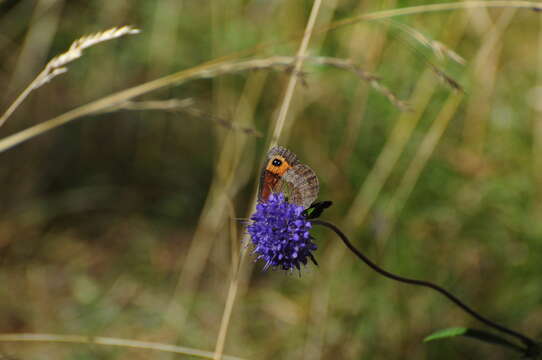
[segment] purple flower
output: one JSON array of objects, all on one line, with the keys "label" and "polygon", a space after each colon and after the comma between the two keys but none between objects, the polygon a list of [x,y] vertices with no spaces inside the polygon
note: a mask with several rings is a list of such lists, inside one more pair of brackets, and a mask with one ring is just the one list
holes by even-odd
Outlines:
[{"label": "purple flower", "polygon": [[294,268],[300,269],[300,264],[306,265],[308,257],[316,263],[311,252],[318,249],[309,232],[312,226],[303,214],[304,207],[286,202],[283,193],[270,195],[268,201],[258,203],[256,211],[251,218],[252,222],[248,225],[247,230],[251,237],[254,247],[253,253],[258,254],[257,259],[262,259],[265,263],[264,271],[270,267],[290,270]]}]

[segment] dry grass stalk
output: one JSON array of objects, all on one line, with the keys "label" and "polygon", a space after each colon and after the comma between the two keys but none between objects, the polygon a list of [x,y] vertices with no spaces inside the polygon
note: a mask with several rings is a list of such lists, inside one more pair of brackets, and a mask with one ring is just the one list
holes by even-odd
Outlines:
[{"label": "dry grass stalk", "polygon": [[296,75],[301,69],[303,62],[303,58],[305,55],[310,39],[311,38],[322,1],[320,0],[315,0],[312,7],[309,19],[305,28],[302,40],[296,55],[297,59],[296,59],[292,75],[289,80],[283,100],[277,118],[271,140],[271,146],[276,144],[284,127],[286,117],[297,82],[298,78]]},{"label": "dry grass stalk", "polygon": [[102,112],[103,113],[124,110],[134,110],[138,111],[145,110],[158,110],[174,112],[182,112],[194,117],[208,119],[225,128],[233,131],[237,131],[257,137],[262,137],[261,133],[255,129],[247,127],[240,126],[230,120],[215,116],[206,112],[195,106],[195,101],[191,98],[181,100],[177,99],[161,100],[137,101],[127,101],[116,105]]},{"label": "dry grass stalk", "polygon": [[[0,342],[35,342],[58,343],[70,343],[115,346],[127,348],[132,348],[152,350],[185,355],[202,358],[212,359],[214,354],[212,352],[191,348],[167,344],[143,341],[132,340],[97,336],[69,335],[48,334],[28,333],[14,333],[12,334],[0,334]],[[223,360],[244,360],[234,356],[224,355]]]},{"label": "dry grass stalk", "polygon": [[[240,249],[238,240],[237,223],[235,222],[230,222],[230,238],[232,242],[231,246],[232,258],[231,265],[232,267],[231,272],[232,276],[231,277],[221,322],[216,342],[215,349],[214,359],[224,359],[223,353],[232,313],[239,288],[240,277],[239,276],[239,272],[241,268],[240,255]],[[236,216],[235,209],[231,200],[226,202],[230,218],[235,220]]]},{"label": "dry grass stalk", "polygon": [[459,64],[464,65],[466,64],[466,61],[458,54],[447,46],[440,42],[429,38],[421,32],[405,24],[395,21],[391,20],[390,23],[394,26],[398,28],[415,40],[424,46],[432,51],[439,59],[443,60],[447,58],[452,60]]},{"label": "dry grass stalk", "polygon": [[447,85],[451,87],[453,89],[462,92],[464,92],[464,90],[460,83],[454,79],[442,70],[435,65],[431,63],[428,63],[431,69],[435,75]]},{"label": "dry grass stalk", "polygon": [[412,38],[413,39],[424,46],[428,48],[440,59],[448,58],[464,66],[465,61],[462,57],[445,45],[440,42],[428,38],[423,34],[415,29],[393,20],[388,20],[389,23],[398,28],[406,34],[410,36],[409,38],[405,38],[406,43],[411,46],[413,52],[422,57],[424,61],[438,78],[445,84],[451,88],[461,92],[465,91],[458,81],[449,75],[442,69],[430,61],[416,49],[415,45],[410,44]]},{"label": "dry grass stalk", "polygon": [[[233,74],[250,70],[271,69],[275,68],[284,69],[290,69],[295,62],[296,57],[277,56],[268,58],[250,60],[239,62],[231,62],[215,64],[207,64],[196,68],[183,71],[154,80],[105,97],[72,110],[59,116],[36,125],[4,138],[0,140],[0,153],[34,137],[81,117],[98,113],[136,97],[173,84],[179,85],[190,80],[210,78],[226,74]],[[327,62],[331,67],[340,64],[339,68],[354,71],[352,67],[345,66],[342,59],[321,57],[319,58],[305,57],[309,61],[316,59],[320,62]],[[359,69],[354,72],[359,76]],[[372,81],[377,81],[375,76]]]},{"label": "dry grass stalk", "polygon": [[[408,109],[407,103],[399,99],[394,93],[381,83],[379,77],[364,70],[360,66],[353,64],[350,60],[332,57],[319,57],[303,56],[303,60],[306,62],[330,66],[352,72],[371,85],[377,91],[387,97],[392,104],[402,110]],[[200,78],[215,77],[227,73],[235,73],[250,70],[257,70],[275,68],[279,69],[284,67],[292,71],[297,76],[303,74],[300,70],[291,69],[295,65],[296,57],[280,56],[269,57],[271,58],[257,59],[235,63],[228,63],[215,68],[202,71],[199,76]]]},{"label": "dry grass stalk", "polygon": [[99,113],[105,113],[117,111],[122,110],[151,110],[174,111],[178,111],[194,105],[194,100],[191,98],[188,98],[180,100],[178,99],[158,100],[138,101],[128,101],[117,104]]},{"label": "dry grass stalk", "polygon": [[371,21],[387,19],[395,17],[436,12],[482,8],[510,8],[527,9],[538,12],[542,11],[542,4],[538,2],[532,1],[500,0],[484,1],[468,1],[431,4],[385,10],[355,15],[351,17],[339,20],[321,28],[314,30],[318,34],[323,33],[362,21]]},{"label": "dry grass stalk", "polygon": [[[536,182],[539,184],[537,195],[542,199],[542,126],[542,108],[536,107],[535,109],[533,125],[533,167],[532,167]],[[541,30],[538,34],[538,49],[537,58],[539,66],[536,75],[537,80],[539,84],[542,84],[542,22],[541,25]],[[542,210],[542,202],[537,202],[536,207],[537,213],[540,214],[540,210]]]},{"label": "dry grass stalk", "polygon": [[330,66],[342,69],[355,73],[361,78],[369,83],[373,89],[385,96],[396,107],[404,111],[409,109],[408,105],[405,101],[401,100],[389,89],[380,82],[380,78],[364,70],[359,66],[354,64],[349,60],[337,58],[323,57],[308,57],[307,59],[313,62]]},{"label": "dry grass stalk", "polygon": [[234,131],[238,131],[248,135],[251,135],[257,137],[262,137],[263,135],[257,130],[252,128],[240,126],[230,120],[225,119],[221,117],[216,116],[206,112],[196,107],[188,107],[182,110],[182,111],[192,116],[197,117],[204,118],[208,119],[225,128]]},{"label": "dry grass stalk", "polygon": [[[203,70],[198,74],[196,78],[212,78],[226,74],[233,74],[253,70],[276,69],[280,71],[292,71],[296,76],[305,75],[303,71],[292,69],[295,65],[297,57],[281,56],[275,56],[262,59],[256,59],[240,62],[233,62],[224,64],[211,68]],[[368,83],[377,91],[387,97],[392,104],[402,110],[408,109],[407,103],[397,97],[394,93],[381,83],[379,77],[366,71],[359,66],[352,63],[351,60],[332,57],[320,57],[302,56],[304,62],[330,66],[348,71],[355,74]]]},{"label": "dry grass stalk", "polygon": [[462,133],[463,146],[475,152],[475,156],[485,157],[489,132],[491,120],[495,106],[499,104],[495,102],[496,86],[501,80],[501,69],[500,61],[502,54],[504,41],[503,37],[507,30],[511,25],[517,13],[516,9],[511,8],[502,11],[492,26],[487,26],[487,31],[481,40],[479,49],[472,59],[472,64],[470,82],[472,90],[470,91],[463,118],[464,123]]},{"label": "dry grass stalk", "polygon": [[130,34],[136,34],[141,31],[130,26],[124,26],[122,27],[117,27],[101,32],[85,36],[73,42],[69,49],[65,52],[55,57],[49,61],[45,67],[37,76],[21,93],[0,118],[0,126],[2,126],[15,110],[30,93],[32,91],[40,87],[51,80],[55,77],[66,72],[67,68],[64,66],[82,56],[83,50],[96,44],[124,36]]}]

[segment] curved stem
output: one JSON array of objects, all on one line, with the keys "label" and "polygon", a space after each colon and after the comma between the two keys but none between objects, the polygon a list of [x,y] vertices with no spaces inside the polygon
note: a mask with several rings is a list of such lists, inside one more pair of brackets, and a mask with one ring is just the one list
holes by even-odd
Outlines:
[{"label": "curved stem", "polygon": [[430,288],[442,294],[466,312],[481,322],[495,329],[519,339],[528,348],[524,350],[527,353],[536,346],[536,342],[528,337],[520,333],[505,327],[484,317],[468,306],[450,292],[439,286],[430,282],[403,277],[389,272],[381,268],[364,255],[363,253],[353,246],[344,233],[334,225],[325,221],[319,220],[311,220],[312,224],[321,225],[334,231],[341,239],[348,248],[359,258],[375,271],[388,278],[401,282]]}]

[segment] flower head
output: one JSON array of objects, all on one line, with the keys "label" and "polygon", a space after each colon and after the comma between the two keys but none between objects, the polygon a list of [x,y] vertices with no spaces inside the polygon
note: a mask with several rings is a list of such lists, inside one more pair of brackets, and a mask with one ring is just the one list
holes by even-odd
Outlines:
[{"label": "flower head", "polygon": [[288,270],[295,268],[300,269],[300,264],[306,265],[308,257],[315,262],[312,252],[318,248],[309,233],[312,225],[303,214],[304,207],[286,202],[283,193],[278,194],[271,194],[267,202],[258,203],[256,211],[251,218],[252,222],[248,225],[247,230],[251,237],[254,247],[253,252],[257,254],[257,258],[266,262],[264,270],[270,267]]}]

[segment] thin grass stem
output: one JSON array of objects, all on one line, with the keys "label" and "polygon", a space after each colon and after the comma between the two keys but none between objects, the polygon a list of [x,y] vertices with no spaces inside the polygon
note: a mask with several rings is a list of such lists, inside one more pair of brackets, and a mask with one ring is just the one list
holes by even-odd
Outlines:
[{"label": "thin grass stem", "polygon": [[[237,227],[235,222],[230,222],[230,238],[232,242],[231,250],[232,254],[231,268],[231,277],[221,322],[216,342],[215,349],[214,360],[218,360],[223,359],[223,353],[232,313],[239,285],[239,264],[240,264],[238,240]],[[227,204],[229,215],[232,219],[236,218],[235,209],[231,200],[227,202]]]},{"label": "thin grass stem", "polygon": [[[207,359],[213,359],[213,352],[173,345],[151,342],[106,337],[96,336],[68,335],[28,333],[17,333],[15,334],[0,334],[0,342],[37,342],[60,343],[70,343],[114,346],[126,348],[131,348],[151,350],[187,355]],[[244,360],[241,358],[228,355],[224,355],[223,360]]]},{"label": "thin grass stem", "polygon": [[515,1],[499,0],[497,1],[469,1],[445,3],[423,5],[379,11],[358,15],[337,21],[327,26],[314,30],[317,34],[326,32],[361,21],[371,21],[387,19],[395,17],[411,15],[434,12],[450,11],[464,9],[487,8],[521,8],[542,11],[542,5],[540,2],[526,1]]},{"label": "thin grass stem", "polygon": [[315,22],[321,5],[321,0],[315,0],[311,11],[307,25],[305,29],[303,37],[297,53],[297,58],[293,68],[278,116],[275,125],[270,146],[272,146],[276,144],[279,138],[285,123],[286,118],[296,85],[297,85],[298,77],[309,42],[314,29]]}]

